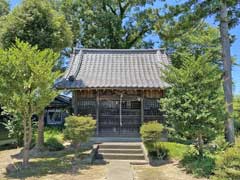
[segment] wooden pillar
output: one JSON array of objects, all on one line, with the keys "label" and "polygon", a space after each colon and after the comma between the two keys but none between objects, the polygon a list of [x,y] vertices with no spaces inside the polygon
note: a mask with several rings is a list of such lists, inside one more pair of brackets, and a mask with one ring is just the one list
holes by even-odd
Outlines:
[{"label": "wooden pillar", "polygon": [[78,115],[77,109],[78,109],[77,95],[77,91],[75,90],[73,90],[72,93],[72,106],[74,115]]},{"label": "wooden pillar", "polygon": [[145,123],[144,122],[144,91],[142,91],[141,102],[141,124]]},{"label": "wooden pillar", "polygon": [[98,137],[99,133],[99,103],[100,105],[99,98],[99,90],[97,90],[96,103],[96,134]]},{"label": "wooden pillar", "polygon": [[122,102],[123,94],[121,92],[120,99],[120,129],[122,126]]}]

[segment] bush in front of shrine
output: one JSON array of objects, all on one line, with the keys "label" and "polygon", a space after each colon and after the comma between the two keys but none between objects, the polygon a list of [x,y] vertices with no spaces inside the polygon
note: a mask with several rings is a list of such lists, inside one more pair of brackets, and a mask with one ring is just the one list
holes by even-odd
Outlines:
[{"label": "bush in front of shrine", "polygon": [[[145,123],[141,126],[140,133],[143,141],[150,155],[156,156],[158,159],[162,159],[166,158],[168,153],[166,149],[164,148],[159,148],[157,145],[159,144],[162,134],[164,128],[162,124],[161,124],[156,121],[151,121],[146,123]],[[156,155],[153,155],[154,154]]]},{"label": "bush in front of shrine", "polygon": [[163,129],[164,129],[163,125],[159,123],[156,121],[149,121],[151,122],[144,123],[141,127],[140,132],[142,139],[144,142],[145,143],[154,143],[160,141],[160,139],[162,135]]},{"label": "bush in front of shrine", "polygon": [[80,146],[80,143],[87,142],[91,136],[93,136],[96,125],[96,122],[92,117],[88,116],[70,116],[66,118],[65,119],[65,128],[63,132],[64,133],[64,137],[66,140],[70,140],[72,145],[77,148]]}]

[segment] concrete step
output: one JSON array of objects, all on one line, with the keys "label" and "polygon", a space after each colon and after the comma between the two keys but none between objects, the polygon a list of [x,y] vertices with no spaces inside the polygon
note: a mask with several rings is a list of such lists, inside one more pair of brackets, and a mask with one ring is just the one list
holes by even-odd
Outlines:
[{"label": "concrete step", "polygon": [[141,149],[141,145],[137,144],[123,144],[125,143],[121,144],[112,144],[108,143],[110,144],[99,144],[99,149]]},{"label": "concrete step", "polygon": [[145,160],[144,154],[130,154],[114,153],[100,153],[102,154],[97,154],[97,159],[111,160],[115,159],[113,160]]},{"label": "concrete step", "polygon": [[99,154],[104,153],[113,153],[128,154],[141,154],[143,153],[142,149],[112,149],[104,148],[100,148],[98,151]]}]

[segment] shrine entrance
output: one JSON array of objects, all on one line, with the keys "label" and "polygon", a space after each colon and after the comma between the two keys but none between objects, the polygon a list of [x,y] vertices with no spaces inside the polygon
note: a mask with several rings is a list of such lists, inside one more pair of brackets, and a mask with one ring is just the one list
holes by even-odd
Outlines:
[{"label": "shrine entrance", "polygon": [[133,97],[121,95],[120,96],[113,99],[101,98],[100,96],[99,107],[99,135],[105,136],[109,135],[110,136],[138,136],[139,134],[139,129],[141,125],[141,99],[138,97]]}]

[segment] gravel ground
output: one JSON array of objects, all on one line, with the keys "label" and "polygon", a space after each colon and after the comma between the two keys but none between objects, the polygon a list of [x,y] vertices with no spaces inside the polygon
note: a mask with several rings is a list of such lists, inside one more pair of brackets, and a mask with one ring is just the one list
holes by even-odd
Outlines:
[{"label": "gravel ground", "polygon": [[200,178],[202,179],[195,178],[191,175],[186,173],[183,168],[180,168],[177,162],[172,163],[166,164],[159,166],[152,166],[148,165],[134,166],[134,171],[135,175],[134,175],[136,180],[208,180],[206,179]]}]

